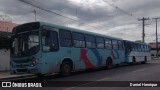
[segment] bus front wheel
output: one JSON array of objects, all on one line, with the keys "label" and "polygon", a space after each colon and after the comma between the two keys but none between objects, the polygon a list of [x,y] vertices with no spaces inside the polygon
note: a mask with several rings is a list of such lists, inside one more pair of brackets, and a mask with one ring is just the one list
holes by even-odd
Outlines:
[{"label": "bus front wheel", "polygon": [[72,66],[71,68],[71,63],[68,61],[63,61],[60,68],[60,74],[63,76],[69,76],[71,74]]}]

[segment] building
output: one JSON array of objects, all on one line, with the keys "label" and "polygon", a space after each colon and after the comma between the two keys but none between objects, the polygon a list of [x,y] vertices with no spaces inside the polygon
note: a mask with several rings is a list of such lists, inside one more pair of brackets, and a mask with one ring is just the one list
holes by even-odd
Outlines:
[{"label": "building", "polygon": [[9,49],[10,45],[9,42],[10,44],[9,40],[11,35],[12,28],[13,29],[17,24],[10,22],[4,21],[0,21],[0,71],[4,71],[9,70],[9,66],[10,54],[10,50]]},{"label": "building", "polygon": [[[160,42],[158,42],[158,49],[157,48],[156,42],[152,42],[150,43],[149,44],[150,48],[151,46],[151,55],[152,57],[156,57],[159,56],[160,58]],[[158,50],[158,54],[157,55],[157,50]]]}]

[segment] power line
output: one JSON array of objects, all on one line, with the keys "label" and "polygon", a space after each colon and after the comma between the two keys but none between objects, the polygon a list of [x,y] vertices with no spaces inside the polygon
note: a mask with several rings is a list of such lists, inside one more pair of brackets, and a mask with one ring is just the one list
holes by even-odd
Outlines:
[{"label": "power line", "polygon": [[[55,14],[55,15],[60,16],[64,18],[66,18],[70,20],[75,21],[81,24],[87,25],[97,29],[97,27],[94,27],[90,25],[83,22],[80,22],[80,21],[66,16],[53,11],[46,9],[43,8],[39,6],[32,3],[28,2],[24,0],[17,0],[19,1],[27,4],[37,8],[44,11]],[[130,16],[135,17],[133,15],[128,13],[129,12],[125,12],[125,11],[121,9],[116,6],[115,8],[120,10]],[[36,17],[35,15],[35,19],[36,21]],[[76,13],[77,15],[77,10]]]},{"label": "power line", "polygon": [[55,12],[42,8],[37,5],[35,5],[24,0],[17,0],[19,1],[30,5],[44,11],[49,12],[62,17],[75,21],[78,21],[72,18],[70,18],[68,17]]},{"label": "power line", "polygon": [[55,12],[53,11],[48,10],[40,7],[41,6],[35,5],[24,0],[17,0],[19,1],[27,4],[37,8],[44,11],[55,14],[55,15],[60,16],[67,19],[77,22],[83,25],[87,25],[94,28],[98,29],[100,28],[95,27],[81,21],[80,23],[80,21],[66,16]]},{"label": "power line", "polygon": [[125,11],[117,6],[114,5],[107,1],[103,0],[102,1],[116,9],[122,12],[127,15],[132,17],[138,19],[138,18],[134,16],[134,15],[130,13]]}]

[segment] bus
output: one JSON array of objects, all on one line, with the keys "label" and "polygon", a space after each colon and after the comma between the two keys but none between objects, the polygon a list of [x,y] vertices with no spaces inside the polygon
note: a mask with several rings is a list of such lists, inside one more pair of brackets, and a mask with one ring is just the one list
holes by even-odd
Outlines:
[{"label": "bus", "polygon": [[[130,57],[133,55],[129,54],[131,50],[130,47],[126,47],[131,42],[117,38],[104,35],[77,29],[62,26],[43,22],[30,22],[32,23],[27,23],[17,26],[13,29],[11,38],[12,42],[11,52],[10,65],[10,70],[11,74],[30,74],[41,75],[53,73],[59,73],[62,75],[70,75],[72,71],[75,71],[89,69],[105,67],[109,69],[114,65],[131,62],[130,61]],[[135,57],[135,61],[139,60],[136,55],[132,57]],[[147,54],[145,58],[148,58]],[[147,45],[143,45],[146,46],[147,49]]]},{"label": "bus", "polygon": [[150,60],[151,60],[151,54],[149,45],[145,44],[146,43],[141,43],[130,41],[124,40],[125,54],[125,58],[126,56],[125,60],[127,60],[124,62],[127,62],[131,64],[138,62],[145,63]]}]

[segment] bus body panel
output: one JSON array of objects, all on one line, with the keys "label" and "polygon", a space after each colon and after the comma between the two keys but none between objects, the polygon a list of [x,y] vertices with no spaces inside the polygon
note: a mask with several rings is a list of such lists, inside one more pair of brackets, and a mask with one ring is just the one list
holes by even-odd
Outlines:
[{"label": "bus body panel", "polygon": [[124,51],[108,50],[98,49],[100,50],[96,49],[92,49],[80,48],[66,48],[64,47],[62,48],[57,52],[55,53],[44,53],[42,54],[43,60],[44,60],[46,64],[47,63],[44,67],[43,69],[45,69],[46,73],[57,72],[59,72],[60,68],[61,63],[62,65],[63,60],[67,59],[71,59],[73,63],[73,70],[79,70],[89,68],[96,68],[104,66],[106,66],[106,61],[108,57],[111,57],[113,61],[114,66],[116,64],[120,64],[118,63],[124,62]]},{"label": "bus body panel", "polygon": [[127,62],[132,62],[134,56],[136,61],[137,62],[144,61],[146,56],[147,60],[147,61],[151,60],[150,54],[151,55],[149,52],[131,52],[128,57],[129,57],[129,61]]}]

